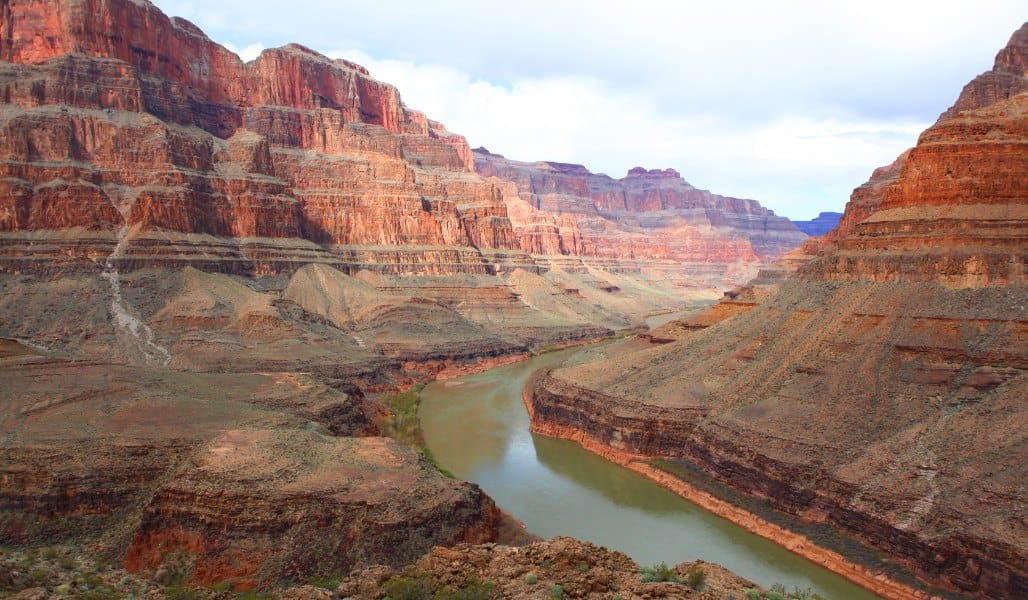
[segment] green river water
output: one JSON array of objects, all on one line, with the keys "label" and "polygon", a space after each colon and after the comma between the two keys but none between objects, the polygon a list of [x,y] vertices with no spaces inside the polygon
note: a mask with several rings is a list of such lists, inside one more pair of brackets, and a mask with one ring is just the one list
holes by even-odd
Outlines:
[{"label": "green river water", "polygon": [[439,463],[460,478],[478,483],[502,508],[526,524],[528,530],[543,537],[569,535],[624,552],[643,565],[665,562],[671,565],[697,558],[717,563],[766,587],[778,581],[788,589],[809,587],[828,599],[864,600],[878,597],[837,575],[692,504],[635,473],[588,452],[572,442],[531,434],[521,395],[522,386],[534,371],[566,361],[580,350],[572,349],[538,356],[530,360],[454,380],[435,382],[422,390],[419,414],[426,442]]}]

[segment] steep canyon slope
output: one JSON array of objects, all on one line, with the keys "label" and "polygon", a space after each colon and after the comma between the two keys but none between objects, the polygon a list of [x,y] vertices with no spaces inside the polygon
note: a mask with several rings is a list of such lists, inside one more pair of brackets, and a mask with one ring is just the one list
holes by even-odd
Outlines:
[{"label": "steep canyon slope", "polygon": [[699,318],[669,325],[653,338],[662,344],[634,353],[613,353],[607,361],[554,371],[537,383],[531,401],[537,431],[586,437],[616,451],[668,458],[672,464],[696,468],[740,491],[763,498],[782,511],[839,527],[905,563],[927,582],[980,598],[1022,598],[1028,595],[1028,530],[1025,519],[1028,404],[1028,279],[1028,97],[1024,68],[1028,61],[1028,23],[1015,33],[991,70],[968,85],[953,108],[921,135],[918,144],[855,191],[838,228],[802,249],[812,258],[773,270]]},{"label": "steep canyon slope", "polygon": [[[86,543],[134,569],[159,568],[160,561],[185,559],[193,580],[251,586],[384,561],[399,567],[437,543],[484,542],[496,537],[499,512],[478,487],[444,477],[416,452],[378,435],[384,408],[365,397],[519,358],[540,347],[596,338],[640,325],[645,314],[706,298],[787,248],[786,242],[756,251],[741,230],[752,228],[747,214],[766,215],[759,205],[710,205],[703,210],[716,232],[682,226],[674,243],[718,252],[695,277],[694,264],[651,244],[643,253],[613,237],[598,251],[595,232],[579,233],[580,220],[519,203],[516,183],[480,176],[466,140],[404,105],[396,88],[373,78],[364,67],[295,45],[272,49],[246,64],[186,20],[169,18],[145,0],[3,0],[0,4],[0,385],[0,543]],[[548,243],[535,221],[558,224],[559,244]],[[726,250],[707,239],[738,240]]]}]

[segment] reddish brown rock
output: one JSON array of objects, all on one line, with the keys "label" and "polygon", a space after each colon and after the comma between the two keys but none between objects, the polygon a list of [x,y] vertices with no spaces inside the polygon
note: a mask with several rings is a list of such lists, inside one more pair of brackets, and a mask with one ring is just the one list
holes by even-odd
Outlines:
[{"label": "reddish brown rock", "polygon": [[[701,561],[680,564],[670,568],[680,582],[642,582],[641,567],[624,554],[567,537],[556,537],[519,547],[492,544],[474,545],[463,544],[453,548],[435,548],[401,573],[377,567],[357,571],[342,582],[336,592],[341,596],[364,600],[376,599],[389,592],[400,578],[425,586],[426,594],[434,590],[438,594],[480,591],[471,586],[488,582],[493,594],[507,598],[533,598],[551,595],[551,588],[558,583],[567,598],[598,598],[615,596],[633,600],[648,598],[694,598],[698,600],[711,600],[744,596],[747,589],[761,590],[760,586],[737,576],[718,565]],[[704,584],[694,591],[685,583],[688,573],[695,570],[704,572]]]},{"label": "reddish brown rock", "polygon": [[1025,74],[1028,70],[1028,49],[1028,22],[1012,35],[1006,46],[997,55],[992,69],[983,73],[966,85],[955,103],[939,117],[939,121],[947,120],[965,110],[984,107],[994,103],[1014,96],[1028,90],[1028,79]]},{"label": "reddish brown rock", "polygon": [[129,571],[159,567],[171,555],[183,552],[196,561],[191,580],[197,584],[231,582],[238,588],[263,587],[284,579],[303,580],[313,573],[346,573],[356,566],[382,564],[398,567],[411,562],[438,543],[481,542],[495,539],[500,513],[477,486],[444,478],[435,468],[396,441],[383,438],[326,438],[298,432],[228,431],[215,438],[194,460],[194,465],[160,487],[145,511],[124,562]]},{"label": "reddish brown rock", "polygon": [[777,216],[754,201],[724,197],[691,187],[674,169],[660,170],[632,169],[625,178],[615,180],[605,175],[592,173],[580,165],[546,162],[522,163],[479,149],[475,154],[477,172],[496,181],[513,182],[514,188],[504,188],[504,198],[523,249],[529,252],[562,252],[610,258],[669,260],[693,267],[706,264],[721,274],[721,286],[732,279],[729,264],[755,265],[773,260],[799,244],[807,237],[786,219]]},{"label": "reddish brown rock", "polygon": [[[918,144],[855,191],[839,227],[820,241],[819,254],[788,277],[788,264],[749,286],[705,316],[664,328],[664,344],[630,353],[613,350],[605,361],[559,370],[538,381],[531,403],[536,429],[587,441],[603,451],[665,457],[684,469],[695,469],[793,515],[843,528],[901,561],[926,582],[979,598],[1019,598],[1028,594],[1028,533],[1023,520],[1028,379],[1028,279],[1028,188],[1028,93],[994,97],[974,94],[974,105],[947,115],[922,135]],[[997,66],[1026,64],[1023,27],[997,60]],[[741,300],[751,304],[744,312],[732,310]]]}]

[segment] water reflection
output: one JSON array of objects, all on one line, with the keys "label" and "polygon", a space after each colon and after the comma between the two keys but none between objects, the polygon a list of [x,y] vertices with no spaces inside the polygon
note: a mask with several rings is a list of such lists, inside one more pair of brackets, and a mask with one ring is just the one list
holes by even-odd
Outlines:
[{"label": "water reflection", "polygon": [[529,530],[544,537],[570,535],[622,551],[644,565],[664,561],[670,564],[700,558],[722,564],[739,574],[767,586],[779,581],[787,586],[811,587],[827,598],[870,599],[877,597],[837,576],[686,501],[637,474],[589,453],[573,442],[532,435],[520,391],[529,375],[538,369],[560,364],[577,351],[568,349],[461,379],[463,386],[439,381],[422,391],[421,419],[426,441],[438,461],[457,476],[478,483],[506,510],[525,523]]}]

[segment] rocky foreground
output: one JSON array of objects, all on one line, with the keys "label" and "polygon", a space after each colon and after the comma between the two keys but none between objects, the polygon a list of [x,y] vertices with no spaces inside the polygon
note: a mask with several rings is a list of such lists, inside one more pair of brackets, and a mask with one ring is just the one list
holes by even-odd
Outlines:
[{"label": "rocky foreground", "polygon": [[[519,547],[491,544],[458,544],[452,547],[436,547],[402,570],[380,564],[356,570],[348,575],[319,574],[269,593],[250,593],[248,597],[290,600],[336,600],[342,598],[373,600],[385,597],[410,600],[513,598],[623,598],[627,600],[655,598],[710,600],[732,598],[816,600],[818,596],[806,590],[764,589],[717,566],[700,561],[673,566],[659,565],[640,566],[623,554],[569,538],[560,537]],[[131,596],[156,600],[188,598],[210,600],[229,600],[240,597],[220,583],[205,586],[183,585],[184,563],[172,563],[145,578],[94,559],[78,557],[64,548],[52,547],[41,550],[0,554],[0,591],[20,600],[43,600],[54,596],[69,597],[105,598]]]},{"label": "rocky foreground", "polygon": [[1028,597],[1028,529],[1025,522],[1028,397],[1028,187],[1028,94],[1024,93],[1028,45],[1028,23],[1016,32],[991,71],[967,85],[955,106],[921,136],[918,145],[855,191],[838,228],[737,292],[703,316],[666,326],[650,334],[654,346],[634,353],[611,351],[605,361],[557,370],[538,380],[530,400],[535,430],[580,439],[602,453],[664,458],[662,478],[672,487],[707,478],[804,520],[828,524],[867,542],[936,587],[979,598],[1010,599]]}]

